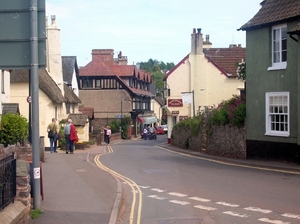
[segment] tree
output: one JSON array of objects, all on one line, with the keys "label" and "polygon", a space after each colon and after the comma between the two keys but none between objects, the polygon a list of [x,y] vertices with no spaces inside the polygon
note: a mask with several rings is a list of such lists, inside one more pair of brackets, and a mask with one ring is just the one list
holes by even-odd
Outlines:
[{"label": "tree", "polygon": [[237,79],[239,79],[243,81],[246,81],[246,62],[244,60],[243,58],[241,62],[237,64],[238,69],[237,70]]},{"label": "tree", "polygon": [[152,74],[153,80],[155,82],[156,90],[156,95],[159,96],[163,96],[164,88],[163,78],[165,74],[175,66],[173,62],[169,63],[167,63],[160,61],[160,62],[157,60],[149,59],[148,62],[140,62],[136,64],[139,64],[141,70],[144,70]]}]

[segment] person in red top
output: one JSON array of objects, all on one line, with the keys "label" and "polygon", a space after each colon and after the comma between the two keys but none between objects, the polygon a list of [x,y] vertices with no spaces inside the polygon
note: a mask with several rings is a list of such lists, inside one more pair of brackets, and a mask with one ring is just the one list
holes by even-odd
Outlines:
[{"label": "person in red top", "polygon": [[75,124],[73,124],[71,119],[69,119],[70,123],[70,129],[69,144],[70,154],[73,154],[74,148],[74,143],[78,142],[78,138],[75,126],[73,125]]}]

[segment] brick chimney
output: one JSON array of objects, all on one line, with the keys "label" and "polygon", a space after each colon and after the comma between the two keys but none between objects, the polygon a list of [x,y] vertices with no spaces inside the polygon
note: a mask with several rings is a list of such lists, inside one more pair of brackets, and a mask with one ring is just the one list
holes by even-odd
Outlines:
[{"label": "brick chimney", "polygon": [[201,28],[198,28],[196,33],[196,29],[194,27],[193,32],[191,35],[191,54],[194,55],[198,55],[203,54],[203,39],[201,31]]},{"label": "brick chimney", "polygon": [[114,57],[113,59],[114,51],[113,49],[93,49],[92,52],[92,61],[96,60],[100,60],[107,63],[113,64],[114,62]]}]

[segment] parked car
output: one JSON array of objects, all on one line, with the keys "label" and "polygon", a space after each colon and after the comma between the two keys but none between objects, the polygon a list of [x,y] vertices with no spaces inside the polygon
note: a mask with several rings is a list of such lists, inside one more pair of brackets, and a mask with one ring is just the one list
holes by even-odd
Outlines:
[{"label": "parked car", "polygon": [[162,126],[157,126],[156,128],[156,132],[159,136],[159,134],[164,134],[164,130]]},{"label": "parked car", "polygon": [[168,129],[167,124],[162,125],[160,126],[163,127],[164,133],[167,133],[168,131]]}]

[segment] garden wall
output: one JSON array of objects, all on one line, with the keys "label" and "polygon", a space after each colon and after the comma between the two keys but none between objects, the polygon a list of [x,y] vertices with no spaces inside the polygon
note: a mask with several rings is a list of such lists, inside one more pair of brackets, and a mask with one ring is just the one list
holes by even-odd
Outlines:
[{"label": "garden wall", "polygon": [[171,139],[171,144],[178,147],[183,148],[194,151],[202,152],[207,154],[221,156],[225,157],[234,158],[246,159],[246,131],[245,127],[240,128],[233,126],[226,125],[224,126],[214,126],[209,129],[202,129],[197,137],[192,137],[191,131],[185,127],[181,128],[173,129]]}]

